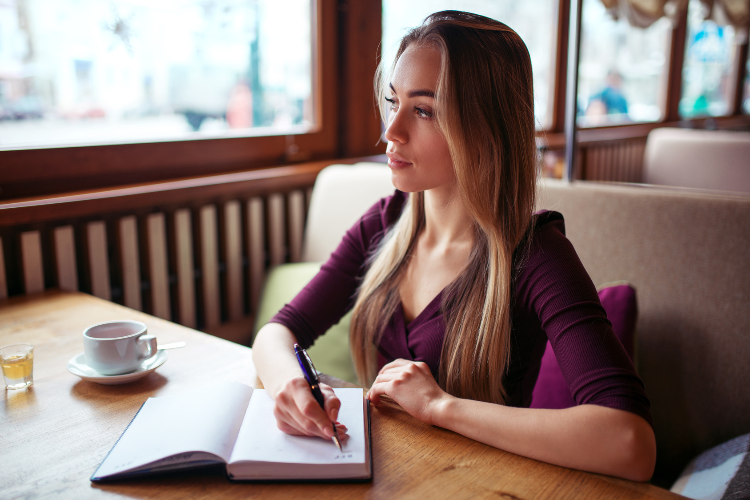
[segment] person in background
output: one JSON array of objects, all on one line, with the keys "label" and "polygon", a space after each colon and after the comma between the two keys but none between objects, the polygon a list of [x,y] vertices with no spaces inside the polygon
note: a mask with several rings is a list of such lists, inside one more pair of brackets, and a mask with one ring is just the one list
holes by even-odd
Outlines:
[{"label": "person in background", "polygon": [[[563,466],[643,481],[653,474],[656,452],[649,402],[643,386],[604,312],[595,288],[565,234],[563,216],[556,212],[534,212],[537,177],[532,74],[529,52],[517,33],[501,22],[466,12],[446,11],[433,14],[403,38],[391,71],[381,70],[376,89],[386,127],[387,153],[396,193],[379,201],[352,227],[312,281],[258,332],[252,351],[259,377],[274,400],[277,426],[286,433],[330,438],[341,404],[330,387],[323,386],[325,409],[319,407],[297,365],[293,343],[307,347],[352,308],[350,349],[361,385],[370,386],[367,396],[376,407],[387,396],[416,418],[512,453]],[[529,409],[542,355],[549,339],[578,406],[560,410]]]},{"label": "person in background", "polygon": [[253,126],[252,103],[252,94],[248,84],[244,81],[240,81],[232,88],[227,106],[226,117],[226,121],[229,127],[234,129],[241,128],[248,128]]},{"label": "person in background", "polygon": [[[627,118],[628,108],[627,101],[622,91],[622,75],[615,70],[610,70],[607,75],[605,88],[598,93],[591,96],[586,111],[586,116],[590,118],[607,116],[608,115],[618,115],[617,118]],[[601,120],[594,119],[594,121],[607,121],[607,119]]]}]

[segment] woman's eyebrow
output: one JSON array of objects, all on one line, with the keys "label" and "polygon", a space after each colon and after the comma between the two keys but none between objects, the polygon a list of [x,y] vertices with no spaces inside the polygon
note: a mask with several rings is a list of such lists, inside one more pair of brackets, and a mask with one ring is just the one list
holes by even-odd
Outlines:
[{"label": "woman's eyebrow", "polygon": [[[418,90],[413,90],[408,92],[407,96],[411,98],[414,97],[422,96],[434,98],[435,94],[432,90],[420,89]],[[398,95],[395,89],[391,83],[389,83],[389,86],[394,94],[394,95]]]}]

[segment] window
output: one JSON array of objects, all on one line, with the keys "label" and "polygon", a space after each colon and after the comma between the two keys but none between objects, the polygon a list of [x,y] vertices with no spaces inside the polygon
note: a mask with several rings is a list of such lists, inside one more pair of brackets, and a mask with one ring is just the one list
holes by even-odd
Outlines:
[{"label": "window", "polygon": [[1,149],[96,144],[107,144],[304,133],[312,129],[316,120],[312,98],[312,0],[240,0],[162,0],[158,1],[128,0],[11,0],[0,4],[0,145]]},{"label": "window", "polygon": [[518,33],[526,44],[530,54],[533,69],[537,128],[544,128],[549,126],[553,98],[552,93],[557,13],[557,0],[526,0],[522,1],[503,0],[443,0],[421,1],[383,0],[383,56],[385,61],[390,64],[398,47],[398,42],[408,29],[418,26],[429,14],[444,10],[458,10],[471,12],[498,20],[508,25]]},{"label": "window", "polygon": [[[274,88],[282,73],[259,75],[266,96],[283,94],[283,98],[268,101],[267,109],[273,111],[262,117],[264,126],[233,129],[221,124],[221,118],[206,117],[197,132],[193,131],[185,114],[167,113],[161,118],[179,121],[184,133],[180,140],[164,134],[141,140],[133,136],[144,132],[138,129],[127,139],[110,138],[68,143],[64,146],[0,146],[0,199],[9,199],[213,174],[336,157],[339,149],[339,102],[336,93],[325,89],[337,89],[339,50],[336,34],[340,24],[337,1],[331,0],[294,0],[309,7],[310,39],[300,46],[290,48],[287,44],[269,49],[283,52],[310,53],[309,61],[311,77],[293,81],[295,68],[291,63],[283,70],[290,83],[286,88]],[[0,3],[0,90],[7,99],[16,90],[6,76],[10,67],[8,55],[19,50],[28,55],[28,44],[9,48],[6,40],[31,23],[26,21],[28,9],[18,16],[18,6],[29,6],[42,0],[7,0]],[[128,0],[135,10],[155,8],[166,4],[176,9],[191,5],[209,8],[217,5],[261,8],[267,0],[174,0]],[[85,62],[65,64],[76,90],[82,97],[96,92],[95,68],[82,57],[74,57]],[[105,4],[110,29],[114,18],[137,19],[117,3],[89,0],[64,0],[75,6],[73,12],[84,11],[83,7],[100,3]],[[288,23],[290,2],[278,2],[285,9],[281,20],[260,22],[260,41],[264,30],[283,36],[294,26]],[[65,124],[88,124],[95,134],[103,134],[104,125],[110,120],[106,116],[79,118]],[[74,46],[73,56],[85,51],[107,51],[112,43],[122,44],[122,37],[113,33],[106,46],[87,47],[80,44]],[[31,127],[44,125],[43,119],[14,120],[12,124]],[[221,46],[210,58],[225,65],[226,48]],[[309,85],[311,98],[300,103],[300,91]],[[55,12],[56,0],[45,0],[50,12]],[[165,91],[152,80],[153,95]],[[34,80],[24,77],[21,92]],[[144,52],[148,58],[156,55],[156,48]],[[256,64],[263,70],[263,61],[261,57]],[[116,96],[125,102],[128,95]],[[100,24],[91,29],[105,30]],[[367,51],[375,52],[376,47],[367,47]],[[138,34],[147,31],[139,26]],[[114,68],[124,73],[126,68]],[[227,19],[229,26],[235,19]]]},{"label": "window", "polygon": [[578,124],[584,127],[658,121],[662,116],[661,96],[666,86],[667,58],[672,24],[664,17],[645,29],[631,26],[625,18],[614,20],[608,13],[600,0],[583,0],[582,31],[579,73],[578,102]]},{"label": "window", "polygon": [[691,0],[689,4],[688,17],[688,28],[683,69],[683,77],[682,96],[680,102],[680,114],[684,119],[699,116],[720,116],[728,113],[731,100],[734,54],[735,49],[734,38],[734,29],[730,26],[720,26],[710,20],[704,20],[705,14],[701,0]]}]

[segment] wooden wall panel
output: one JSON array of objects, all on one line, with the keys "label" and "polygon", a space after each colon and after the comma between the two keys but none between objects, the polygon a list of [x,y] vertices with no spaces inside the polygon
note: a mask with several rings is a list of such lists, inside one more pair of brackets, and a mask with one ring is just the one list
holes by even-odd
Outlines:
[{"label": "wooden wall panel", "polygon": [[247,237],[248,259],[249,306],[251,311],[255,311],[259,300],[265,276],[265,232],[263,202],[261,198],[256,197],[249,200],[247,206]]},{"label": "wooden wall panel", "polygon": [[216,208],[213,204],[200,208],[200,238],[203,304],[205,328],[211,328],[220,324],[221,320],[218,255],[218,234],[216,218]]},{"label": "wooden wall panel", "polygon": [[23,272],[25,289],[25,293],[35,293],[43,291],[45,287],[40,235],[39,230],[21,233],[21,246],[23,265]]},{"label": "wooden wall panel", "polygon": [[87,240],[89,267],[92,294],[105,300],[111,300],[111,288],[110,283],[106,226],[104,221],[95,221],[87,224]]},{"label": "wooden wall panel", "polygon": [[224,243],[224,260],[226,264],[226,291],[228,315],[230,320],[238,320],[244,316],[243,274],[242,269],[242,238],[241,205],[239,201],[234,200],[226,203],[224,209],[223,239]]},{"label": "wooden wall panel", "polygon": [[190,328],[196,328],[195,288],[194,275],[193,240],[191,221],[191,214],[189,209],[181,209],[176,211],[174,215],[175,237],[175,247],[177,283],[178,317],[179,323]]},{"label": "wooden wall panel", "polygon": [[58,286],[61,290],[72,291],[78,291],[78,276],[76,258],[74,230],[72,226],[62,226],[54,229],[54,247]]},{"label": "wooden wall panel", "polygon": [[585,164],[583,180],[619,182],[630,182],[637,183],[642,181],[643,156],[645,151],[646,138],[636,138],[613,142],[602,142],[589,144],[581,148],[582,153],[580,157],[584,158]]},{"label": "wooden wall panel", "polygon": [[165,217],[163,213],[155,213],[149,215],[146,219],[148,244],[149,274],[151,285],[151,303],[153,315],[170,321],[171,317],[167,253],[167,243]]},{"label": "wooden wall panel", "polygon": [[2,237],[0,240],[0,300],[4,299],[8,297],[7,281],[7,277],[5,269],[5,262]]},{"label": "wooden wall panel", "polygon": [[310,187],[322,169],[331,164],[353,164],[362,159],[337,159],[269,169],[246,171],[236,173],[184,179],[169,182],[149,183],[104,191],[92,190],[72,192],[52,197],[48,196],[4,201],[0,201],[0,227],[6,227],[84,217],[108,213],[131,213],[138,210],[151,210],[156,206],[170,206],[176,209],[188,206],[198,206],[207,200],[224,199],[235,199],[239,195],[246,197],[265,196],[271,193]]},{"label": "wooden wall panel", "polygon": [[600,170],[601,180],[607,181],[611,181],[613,178],[613,164],[614,166],[613,156],[614,150],[611,145],[607,144],[601,148],[602,156],[602,162]]},{"label": "wooden wall panel", "polygon": [[285,219],[284,198],[282,194],[278,193],[273,193],[267,197],[268,215],[268,229],[270,261],[270,265],[274,267],[285,262],[286,258],[285,237],[286,228]]},{"label": "wooden wall panel", "polygon": [[123,302],[126,307],[142,311],[141,283],[141,278],[139,258],[138,235],[136,216],[128,216],[119,219],[119,238],[122,273],[123,295]]},{"label": "wooden wall panel", "polygon": [[302,246],[305,218],[305,196],[303,191],[298,190],[291,192],[288,196],[288,226],[290,262],[298,262],[301,260]]}]

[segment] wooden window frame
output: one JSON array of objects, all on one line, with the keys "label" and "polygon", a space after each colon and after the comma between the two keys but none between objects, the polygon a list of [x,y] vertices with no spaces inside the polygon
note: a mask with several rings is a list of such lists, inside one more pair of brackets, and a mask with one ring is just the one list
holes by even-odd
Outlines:
[{"label": "wooden window frame", "polygon": [[[679,114],[679,105],[682,89],[682,77],[687,29],[687,7],[681,13],[672,31],[669,51],[662,119],[655,122],[646,122],[579,128],[579,142],[585,144],[590,142],[611,141],[644,137],[653,129],[662,127],[705,128],[735,128],[750,127],[750,115],[742,112],[742,96],[748,50],[748,41],[736,48],[733,71],[733,89],[728,114],[723,116],[703,116],[686,119],[681,118]],[[555,97],[553,107],[553,116],[550,128],[537,131],[538,142],[542,148],[561,149],[565,147],[564,129],[568,34],[570,19],[570,0],[558,0],[558,26],[556,55]]]},{"label": "wooden window frame", "polygon": [[[378,143],[381,127],[372,92],[372,80],[378,61],[381,37],[382,5],[381,0],[316,0],[316,33],[314,87],[318,128],[305,134],[132,144],[5,151],[0,152],[0,200],[4,200],[205,176],[251,170],[308,161],[370,156],[384,153],[384,145]],[[613,141],[645,136],[654,128],[673,126],[693,128],[744,128],[750,126],[750,116],[742,112],[742,95],[748,49],[747,41],[736,50],[733,73],[734,86],[729,114],[725,116],[681,119],[678,108],[682,87],[681,83],[687,27],[687,10],[685,8],[672,32],[666,81],[663,118],[658,122],[621,124],[580,129],[579,142]],[[537,131],[538,143],[542,148],[557,149],[564,147],[565,100],[570,0],[558,0],[558,10],[550,127]]]},{"label": "wooden window frame", "polygon": [[[377,63],[376,54],[380,39],[380,1],[367,2],[362,5],[350,0],[315,0],[312,11],[314,25],[313,84],[316,124],[310,132],[300,134],[190,140],[163,142],[7,150],[0,152],[0,200],[5,200],[84,190],[110,188],[119,186],[251,170],[272,166],[346,156],[376,154],[382,151],[375,145],[379,134],[379,122],[372,103],[372,77]],[[368,80],[369,95],[363,99],[355,89]],[[342,106],[342,94],[351,99],[351,106]],[[360,56],[369,51],[369,60]],[[368,22],[370,29],[360,29]]]}]

